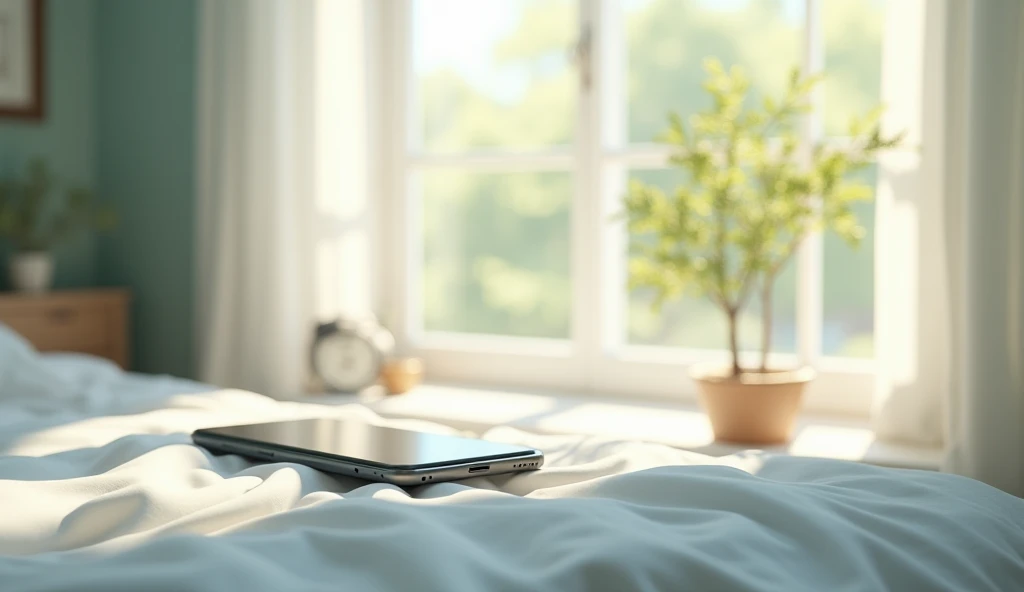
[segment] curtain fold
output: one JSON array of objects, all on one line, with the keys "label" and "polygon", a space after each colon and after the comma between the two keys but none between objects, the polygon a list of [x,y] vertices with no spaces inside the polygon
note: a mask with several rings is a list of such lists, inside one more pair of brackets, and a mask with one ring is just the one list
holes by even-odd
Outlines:
[{"label": "curtain fold", "polygon": [[313,2],[208,0],[200,3],[198,129],[197,280],[197,354],[200,380],[223,386],[243,388],[278,397],[300,392],[305,388],[312,309],[312,196],[315,173],[312,149],[314,142],[314,9]]},{"label": "curtain fold", "polygon": [[[947,455],[943,470],[973,477],[1018,495],[1024,495],[1024,236],[1024,5],[1017,0],[988,0],[980,2],[906,0],[892,5],[889,38],[900,53],[885,63],[896,68],[883,82],[883,93],[888,85],[897,127],[910,126],[910,143],[919,147],[918,154],[886,157],[880,162],[878,272],[878,377],[874,422],[878,438],[944,446]],[[926,22],[923,44],[898,18],[916,7],[927,12],[927,20],[910,18],[904,22]],[[908,118],[901,110],[902,100],[920,101],[920,114]]]},{"label": "curtain fold", "polygon": [[966,173],[962,217],[957,220],[955,233],[963,236],[963,259],[952,263],[960,267],[961,284],[952,287],[961,305],[957,313],[958,338],[955,342],[954,366],[957,370],[949,404],[946,470],[976,478],[1024,497],[1024,310],[1024,97],[1024,4],[1016,0],[988,0],[970,3],[966,121]]}]

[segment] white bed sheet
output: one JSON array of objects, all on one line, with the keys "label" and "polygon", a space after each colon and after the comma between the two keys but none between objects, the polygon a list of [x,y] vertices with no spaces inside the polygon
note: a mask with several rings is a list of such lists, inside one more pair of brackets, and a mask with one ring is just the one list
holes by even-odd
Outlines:
[{"label": "white bed sheet", "polygon": [[[278,402],[244,391],[214,391],[198,383],[121,373],[111,365],[82,356],[39,356],[0,326],[0,590],[453,590],[1011,590],[1024,588],[1024,502],[978,482],[949,475],[878,468],[846,462],[748,455],[717,459],[656,445],[576,437],[538,437],[506,428],[491,430],[484,437],[534,446],[547,452],[547,466],[538,472],[429,485],[408,490],[331,475],[291,463],[255,463],[234,455],[216,456],[190,444],[189,432],[203,426],[298,417],[352,415],[383,422],[361,406],[329,407]],[[433,423],[387,422],[444,431]]]}]

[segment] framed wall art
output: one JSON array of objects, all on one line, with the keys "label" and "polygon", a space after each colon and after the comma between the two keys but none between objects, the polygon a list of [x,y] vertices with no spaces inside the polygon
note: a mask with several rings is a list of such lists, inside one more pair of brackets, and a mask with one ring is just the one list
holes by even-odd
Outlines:
[{"label": "framed wall art", "polygon": [[16,119],[39,120],[44,117],[44,0],[0,0],[0,119]]}]

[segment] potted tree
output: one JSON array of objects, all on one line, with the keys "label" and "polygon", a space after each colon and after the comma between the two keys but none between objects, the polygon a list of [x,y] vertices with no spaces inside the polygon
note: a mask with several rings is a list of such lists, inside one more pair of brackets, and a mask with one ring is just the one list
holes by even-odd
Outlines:
[{"label": "potted tree", "polygon": [[52,175],[43,159],[35,159],[28,164],[23,179],[0,180],[0,236],[8,241],[14,249],[8,260],[10,277],[13,288],[18,291],[45,292],[52,285],[53,269],[52,247],[86,228],[101,230],[112,228],[116,223],[116,217],[110,208],[94,206],[91,192],[81,188],[73,188],[61,193],[56,190]]},{"label": "potted tree", "polygon": [[[822,77],[804,77],[795,69],[781,98],[766,97],[758,107],[748,104],[749,81],[738,66],[727,71],[716,59],[704,63],[708,76],[704,85],[713,105],[684,123],[679,114],[670,114],[668,128],[658,139],[672,146],[671,164],[686,171],[689,182],[670,194],[638,181],[631,182],[624,203],[630,242],[629,280],[631,289],[645,288],[654,291],[654,307],[689,292],[709,298],[727,319],[731,363],[726,367],[695,366],[691,371],[717,439],[754,443],[780,443],[789,439],[806,384],[814,378],[813,368],[781,369],[769,367],[772,323],[771,293],[775,280],[809,234],[831,230],[855,247],[866,233],[850,206],[856,201],[873,199],[873,187],[849,180],[849,175],[870,165],[879,151],[896,146],[903,135],[885,136],[880,129],[880,108],[850,122],[848,141],[842,147],[802,146],[795,128],[810,107],[810,94]],[[762,344],[759,366],[744,367],[740,358],[737,320],[753,297],[760,297],[762,308]]]}]

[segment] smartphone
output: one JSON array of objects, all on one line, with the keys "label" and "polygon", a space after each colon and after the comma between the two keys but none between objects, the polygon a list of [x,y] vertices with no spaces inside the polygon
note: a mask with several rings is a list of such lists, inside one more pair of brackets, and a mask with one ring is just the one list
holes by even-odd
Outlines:
[{"label": "smartphone", "polygon": [[195,443],[215,453],[233,453],[260,460],[300,463],[323,471],[404,486],[411,486],[483,476],[539,469],[545,461],[540,451],[531,448],[482,440],[377,426],[351,419],[305,419],[299,420],[208,428],[195,431],[191,436]]}]

